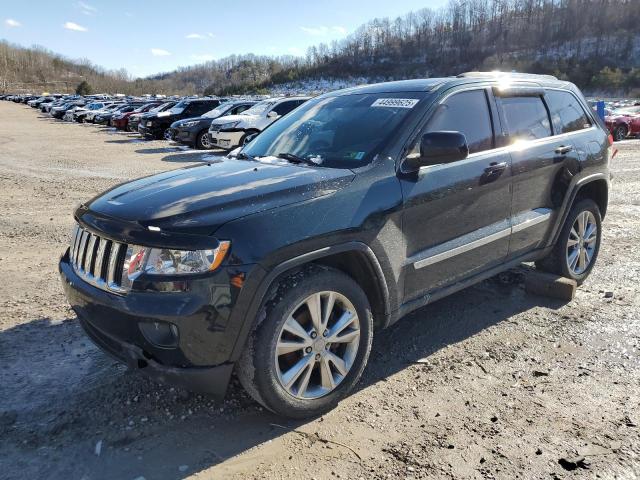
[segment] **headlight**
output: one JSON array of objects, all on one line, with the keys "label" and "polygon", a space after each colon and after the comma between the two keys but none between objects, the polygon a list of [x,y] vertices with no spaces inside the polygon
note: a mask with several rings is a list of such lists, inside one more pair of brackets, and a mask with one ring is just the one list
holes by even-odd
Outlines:
[{"label": "headlight", "polygon": [[227,130],[235,128],[240,122],[241,121],[236,121],[234,122],[230,122],[223,124],[220,126],[220,130]]},{"label": "headlight", "polygon": [[153,124],[153,122],[151,121],[147,121],[146,125],[149,127],[151,127]]},{"label": "headlight", "polygon": [[185,250],[161,249],[133,245],[129,245],[126,253],[121,282],[123,288],[129,289],[133,281],[142,273],[153,275],[185,275],[201,273],[216,270],[224,259],[230,247],[230,241],[220,241],[217,247],[213,249],[189,251]]},{"label": "headlight", "polygon": [[199,122],[198,120],[193,120],[195,121],[190,121],[177,125],[180,127],[191,127],[195,126],[200,123]]}]

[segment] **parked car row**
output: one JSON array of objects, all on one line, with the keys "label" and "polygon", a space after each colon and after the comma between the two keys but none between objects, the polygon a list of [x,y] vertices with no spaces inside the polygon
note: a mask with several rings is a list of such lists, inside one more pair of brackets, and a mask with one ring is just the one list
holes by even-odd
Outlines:
[{"label": "parked car row", "polygon": [[70,95],[9,95],[2,99],[28,104],[53,118],[71,122],[105,125],[127,132],[136,132],[146,139],[165,139],[199,149],[219,148],[230,151],[248,142],[268,126],[307,101],[310,97],[277,97],[258,100],[254,98],[220,98],[214,97],[194,98],[190,97],[176,98],[121,98],[102,95],[98,97]]},{"label": "parked car row", "polygon": [[[638,137],[640,134],[640,101],[636,100],[616,100],[614,101],[604,101],[605,124],[612,135],[615,141],[621,141],[630,137]],[[592,108],[596,109],[596,101],[589,101]]]}]

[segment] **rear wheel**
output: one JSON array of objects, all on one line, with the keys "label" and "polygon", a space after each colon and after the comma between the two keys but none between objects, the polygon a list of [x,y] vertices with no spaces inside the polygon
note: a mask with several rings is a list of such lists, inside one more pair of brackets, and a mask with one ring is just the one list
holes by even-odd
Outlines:
[{"label": "rear wheel", "polygon": [[367,297],[355,281],[340,271],[312,265],[279,281],[263,306],[259,318],[263,318],[250,337],[238,366],[238,376],[243,386],[254,399],[275,413],[292,418],[302,418],[321,414],[335,407],[339,401],[347,395],[358,381],[365,367],[371,347],[373,327],[371,312]]},{"label": "rear wheel", "polygon": [[172,135],[171,130],[172,129],[169,128],[165,129],[162,135],[163,139],[168,141],[172,140]]},{"label": "rear wheel", "polygon": [[615,141],[620,141],[624,140],[627,136],[628,134],[628,130],[626,126],[624,125],[619,125],[614,128],[613,136]]},{"label": "rear wheel", "polygon": [[601,216],[599,208],[592,199],[584,199],[577,202],[572,208],[560,233],[558,240],[551,253],[545,258],[536,262],[536,266],[542,270],[561,275],[575,280],[580,286],[587,278],[595,264],[600,247],[601,235]]},{"label": "rear wheel", "polygon": [[206,129],[199,133],[196,139],[196,148],[199,149],[210,149],[212,148],[210,138],[208,134],[208,130]]}]

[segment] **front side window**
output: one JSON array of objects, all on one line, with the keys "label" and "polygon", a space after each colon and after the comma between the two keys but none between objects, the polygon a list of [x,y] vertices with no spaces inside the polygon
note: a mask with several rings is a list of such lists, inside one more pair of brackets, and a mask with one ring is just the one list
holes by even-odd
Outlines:
[{"label": "front side window", "polygon": [[551,130],[548,112],[540,96],[527,96],[519,97],[515,96],[513,97],[504,97],[499,99],[498,104],[504,118],[509,137],[512,142],[519,141],[527,141],[534,140],[551,136]]},{"label": "front side window", "polygon": [[546,97],[554,127],[557,134],[568,133],[591,127],[591,123],[586,113],[576,98],[570,92],[554,91],[547,91]]},{"label": "front side window", "polygon": [[[425,127],[422,134],[431,132],[444,131],[455,131],[465,134],[470,154],[479,152],[493,148],[494,140],[492,124],[485,90],[473,90],[457,93],[448,98],[438,106]],[[420,140],[419,138],[412,149],[411,154],[419,154]]]},{"label": "front side window", "polygon": [[279,104],[274,107],[273,110],[275,112],[280,116],[286,115],[288,113],[294,109],[299,105],[299,101],[287,101]]},{"label": "front side window", "polygon": [[282,154],[289,154],[307,159],[321,166],[340,168],[354,168],[368,164],[389,138],[391,138],[425,95],[423,92],[403,92],[399,93],[375,93],[325,96],[310,100],[265,130],[243,149],[243,153],[255,157],[276,157]]}]

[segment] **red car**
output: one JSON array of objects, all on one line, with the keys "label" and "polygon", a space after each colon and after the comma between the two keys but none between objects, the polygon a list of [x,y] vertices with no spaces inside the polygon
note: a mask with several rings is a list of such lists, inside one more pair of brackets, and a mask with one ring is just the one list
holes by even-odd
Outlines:
[{"label": "red car", "polygon": [[128,130],[128,120],[131,115],[140,113],[144,113],[157,106],[161,103],[150,103],[141,106],[130,112],[122,113],[115,116],[111,119],[111,125],[119,130]]},{"label": "red car", "polygon": [[640,135],[640,106],[632,106],[615,110],[609,115],[605,116],[605,122],[615,141],[619,141],[631,136]]}]

